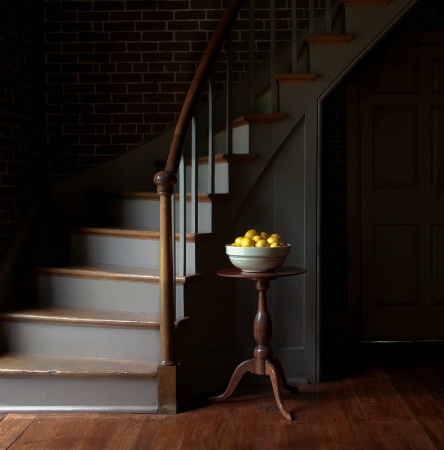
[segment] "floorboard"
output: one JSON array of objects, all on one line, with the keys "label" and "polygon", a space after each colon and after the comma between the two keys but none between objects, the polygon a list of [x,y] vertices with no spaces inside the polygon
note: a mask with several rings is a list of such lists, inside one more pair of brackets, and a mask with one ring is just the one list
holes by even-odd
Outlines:
[{"label": "floorboard", "polygon": [[301,386],[298,395],[284,394],[284,403],[296,419],[290,422],[282,417],[275,403],[271,386],[240,386],[232,396],[222,402],[196,405],[179,415],[124,414],[14,414],[0,415],[0,449],[23,450],[27,449],[126,450],[166,449],[243,450],[301,449],[370,450],[380,449],[395,450],[415,449],[420,450],[444,450],[444,351],[443,343],[423,344],[364,344],[349,358],[341,358],[341,369],[321,383]]}]

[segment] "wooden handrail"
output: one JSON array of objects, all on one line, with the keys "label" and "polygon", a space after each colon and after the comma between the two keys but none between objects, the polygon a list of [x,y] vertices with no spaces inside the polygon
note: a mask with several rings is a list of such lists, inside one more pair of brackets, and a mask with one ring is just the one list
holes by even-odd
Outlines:
[{"label": "wooden handrail", "polygon": [[[154,179],[160,199],[160,255],[159,266],[160,288],[160,366],[175,366],[174,341],[173,337],[175,316],[174,307],[174,295],[175,271],[173,257],[172,221],[171,197],[173,195],[185,139],[198,101],[204,87],[208,80],[218,55],[245,0],[230,0],[211,38],[196,72],[185,100],[175,129],[164,170],[156,173]],[[162,399],[159,398],[159,405],[161,410]]]},{"label": "wooden handrail", "polygon": [[165,168],[165,171],[170,172],[177,173],[185,139],[194,111],[202,91],[209,77],[215,62],[224,42],[227,38],[230,30],[245,0],[231,0],[223,14],[211,38],[196,72],[185,100],[174,132]]}]

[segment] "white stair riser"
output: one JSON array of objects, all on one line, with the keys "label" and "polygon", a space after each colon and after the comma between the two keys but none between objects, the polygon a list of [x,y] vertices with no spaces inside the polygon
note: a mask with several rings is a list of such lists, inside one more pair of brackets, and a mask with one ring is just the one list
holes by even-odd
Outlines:
[{"label": "white stair riser", "polygon": [[[214,193],[227,193],[230,191],[229,184],[229,164],[224,162],[215,164],[214,182]],[[208,179],[208,164],[198,164],[198,193],[206,193],[210,192],[209,184]],[[186,175],[187,179],[186,186],[187,192],[191,192],[191,167],[187,165],[187,173]]]},{"label": "white stair riser", "polygon": [[[134,227],[138,227],[155,229],[159,229],[159,202],[155,200],[129,199],[121,198],[119,199],[110,199],[108,206],[108,220],[110,225],[129,228]],[[201,232],[211,232],[211,211],[212,205],[209,203],[199,203],[198,208],[198,230]],[[186,227],[187,231],[191,231],[191,202],[186,202],[187,216]],[[179,213],[179,202],[176,200],[176,227],[178,227],[179,221],[178,217]]]},{"label": "white stair riser", "polygon": [[[241,126],[233,128],[232,131],[232,153],[239,154],[244,154],[249,153],[249,126],[250,125],[246,124]],[[226,144],[227,134],[226,129],[215,134],[214,146],[216,153],[227,153],[227,149]]]},{"label": "white stair riser", "polygon": [[65,378],[60,376],[36,377],[28,376],[23,378],[5,377],[0,378],[0,390],[2,394],[0,406],[0,413],[25,412],[90,412],[157,413],[157,383],[156,378],[139,379],[129,378],[125,379],[84,377],[85,378]]},{"label": "white stair riser", "polygon": [[[74,278],[54,276],[39,275],[32,278],[30,284],[35,291],[29,295],[36,295],[40,302],[53,305],[90,308],[151,314],[159,314],[159,284],[153,283],[118,281],[83,278]],[[178,317],[183,316],[183,285],[177,285],[176,290],[176,313]]]},{"label": "white stair riser", "polygon": [[8,351],[16,353],[42,354],[67,357],[72,356],[92,358],[103,358],[120,360],[155,361],[159,360],[159,329],[123,328],[113,328],[105,327],[57,325],[45,323],[25,322],[4,322],[3,325],[7,339]]},{"label": "white stair riser", "polygon": [[[103,263],[108,264],[133,266],[151,269],[158,269],[159,265],[159,241],[153,240],[146,240],[127,238],[102,236],[78,234],[72,234],[70,238],[71,248],[71,258],[73,262]],[[187,271],[195,272],[195,266],[194,243],[187,243],[186,247],[187,257]],[[180,261],[181,254],[178,250],[177,257],[177,261]]]}]

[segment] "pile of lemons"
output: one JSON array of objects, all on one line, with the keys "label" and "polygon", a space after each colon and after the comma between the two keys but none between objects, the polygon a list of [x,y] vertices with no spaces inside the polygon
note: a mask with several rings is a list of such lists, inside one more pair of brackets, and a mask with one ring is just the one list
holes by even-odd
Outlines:
[{"label": "pile of lemons", "polygon": [[232,246],[241,247],[280,247],[288,245],[283,242],[281,236],[276,233],[268,234],[267,232],[263,231],[260,232],[255,229],[250,229],[242,236],[236,238]]}]

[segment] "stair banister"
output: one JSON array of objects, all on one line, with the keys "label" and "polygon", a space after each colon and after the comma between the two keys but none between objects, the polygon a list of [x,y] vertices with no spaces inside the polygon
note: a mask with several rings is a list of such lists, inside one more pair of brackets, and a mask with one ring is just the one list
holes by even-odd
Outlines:
[{"label": "stair banister", "polygon": [[[157,172],[154,178],[160,202],[160,253],[159,266],[160,288],[160,366],[176,366],[173,337],[175,316],[174,299],[175,269],[172,256],[174,242],[172,236],[173,225],[171,220],[172,214],[171,198],[174,192],[174,187],[177,181],[177,174],[185,140],[199,97],[208,79],[221,48],[245,0],[230,0],[212,36],[194,77],[182,108],[172,139],[164,171]],[[163,402],[159,391],[159,404],[160,410]]]}]

